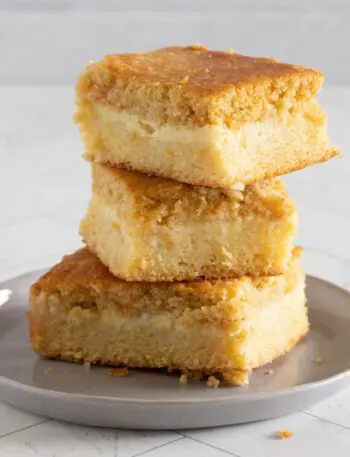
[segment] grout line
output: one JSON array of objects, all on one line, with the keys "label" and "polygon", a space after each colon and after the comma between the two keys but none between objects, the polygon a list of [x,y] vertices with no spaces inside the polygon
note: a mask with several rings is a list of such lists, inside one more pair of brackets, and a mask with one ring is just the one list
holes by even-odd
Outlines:
[{"label": "grout line", "polygon": [[302,411],[302,413],[308,415],[308,416],[316,418],[321,420],[322,421],[335,425],[344,429],[350,432],[350,427],[348,427],[346,426],[333,421],[320,416],[314,414],[307,411]]},{"label": "grout line", "polygon": [[51,421],[51,419],[45,419],[35,424],[33,424],[23,428],[10,432],[3,435],[0,435],[0,440],[3,438],[10,436],[28,429],[33,428],[46,422]]},{"label": "grout line", "polygon": [[[185,439],[185,436],[179,436],[181,437],[172,440],[166,443],[161,444],[156,446],[151,449],[146,450],[136,454],[133,454],[132,457],[137,457],[145,455],[150,452],[157,449],[162,448],[168,445],[176,442]],[[176,433],[180,434],[181,433],[175,432]]]},{"label": "grout line", "polygon": [[191,436],[185,434],[185,433],[177,432],[179,433],[185,437],[190,439],[201,444],[203,444],[212,448],[216,450],[218,450],[229,455],[233,457],[241,457],[237,454],[235,454],[229,451],[227,451],[216,446],[200,440]]}]

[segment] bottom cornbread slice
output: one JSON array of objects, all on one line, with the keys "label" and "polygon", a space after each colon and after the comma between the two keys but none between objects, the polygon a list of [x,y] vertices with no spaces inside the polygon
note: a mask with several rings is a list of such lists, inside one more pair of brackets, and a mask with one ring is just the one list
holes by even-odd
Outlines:
[{"label": "bottom cornbread slice", "polygon": [[304,290],[305,276],[299,261],[299,249],[294,249],[293,260],[283,276],[253,278],[245,277],[229,280],[158,283],[127,282],[114,277],[95,255],[84,248],[65,258],[31,287],[29,319],[31,343],[34,350],[44,357],[69,361],[143,368],[165,368],[187,372],[193,371],[220,376],[231,384],[241,385],[247,382],[249,372],[254,368],[265,364],[288,351],[307,333],[308,325],[306,302]]}]

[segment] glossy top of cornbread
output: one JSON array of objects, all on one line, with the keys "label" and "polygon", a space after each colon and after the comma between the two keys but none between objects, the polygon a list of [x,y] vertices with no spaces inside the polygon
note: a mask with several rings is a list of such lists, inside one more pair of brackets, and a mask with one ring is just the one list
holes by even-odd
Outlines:
[{"label": "glossy top of cornbread", "polygon": [[183,47],[169,47],[146,53],[106,55],[102,61],[89,64],[77,86],[78,102],[81,105],[85,97],[91,101],[97,101],[119,109],[126,109],[157,121],[186,124],[191,123],[201,125],[222,122],[231,123],[234,116],[236,122],[245,122],[258,119],[273,106],[278,110],[291,110],[298,102],[312,99],[323,84],[323,75],[317,70],[281,63],[269,58],[259,58],[240,55],[233,52],[212,51],[200,45]]},{"label": "glossy top of cornbread", "polygon": [[[284,275],[267,277],[252,278],[247,276],[236,279],[210,281],[206,280],[167,283],[127,282],[117,278],[109,272],[99,259],[86,248],[82,248],[74,253],[65,257],[31,287],[31,294],[37,296],[42,293],[49,294],[57,294],[62,298],[66,297],[66,306],[84,306],[88,308],[96,305],[96,298],[103,299],[106,306],[117,305],[126,308],[140,308],[141,312],[145,306],[153,310],[158,309],[179,310],[187,308],[200,308],[204,306],[216,306],[224,303],[228,304],[231,299],[239,300],[240,306],[258,304],[259,301],[256,294],[263,289],[278,287],[273,293],[284,294],[289,288],[294,287],[302,271],[298,260],[302,252],[301,248],[294,248],[292,264]],[[251,294],[255,303],[249,303],[246,298]]]},{"label": "glossy top of cornbread", "polygon": [[270,220],[276,220],[289,216],[296,211],[294,202],[286,191],[283,181],[277,178],[260,182],[255,185],[221,189],[202,186],[194,186],[176,181],[148,175],[136,172],[100,164],[92,164],[94,193],[103,197],[103,201],[112,205],[119,205],[124,198],[132,201],[135,214],[142,220],[157,220],[158,224],[167,219],[184,219],[197,217],[201,221],[203,217],[213,216],[217,219],[227,219],[233,217],[244,217],[248,214],[260,216]]}]

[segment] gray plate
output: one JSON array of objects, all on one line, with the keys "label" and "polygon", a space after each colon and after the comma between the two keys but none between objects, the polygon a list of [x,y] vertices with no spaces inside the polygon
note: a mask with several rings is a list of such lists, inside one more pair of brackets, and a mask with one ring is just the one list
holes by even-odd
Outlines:
[{"label": "gray plate", "polygon": [[[13,292],[11,300],[0,307],[0,398],[18,408],[42,415],[68,421],[94,425],[125,428],[161,429],[195,428],[249,422],[279,416],[302,409],[350,385],[349,369],[350,365],[350,293],[321,280],[309,277],[307,281],[307,292],[310,310],[311,330],[308,336],[292,351],[269,366],[258,370],[252,375],[249,387],[240,388],[224,387],[217,389],[207,388],[205,384],[194,381],[185,386],[178,385],[178,376],[163,373],[132,370],[130,375],[123,378],[109,377],[104,367],[93,367],[89,370],[82,366],[60,362],[41,360],[32,352],[29,344],[26,317],[28,288],[42,272],[34,272],[6,282],[0,285],[0,289],[8,289]],[[275,372],[271,375],[265,375],[269,367]],[[314,362],[317,357],[322,357],[322,363],[318,364]],[[2,292],[0,296],[7,297],[7,292]]]}]

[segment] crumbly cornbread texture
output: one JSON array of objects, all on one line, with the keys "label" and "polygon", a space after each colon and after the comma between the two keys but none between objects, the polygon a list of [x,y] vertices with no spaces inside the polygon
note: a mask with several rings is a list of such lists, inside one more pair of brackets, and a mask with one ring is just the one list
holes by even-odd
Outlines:
[{"label": "crumbly cornbread texture", "polygon": [[208,278],[273,275],[283,273],[292,257],[293,240],[297,227],[297,217],[294,203],[287,194],[282,182],[277,179],[263,182],[240,190],[217,189],[191,185],[98,164],[93,166],[93,196],[87,212],[80,225],[80,232],[88,246],[116,276],[131,281],[164,281],[187,280],[203,277]]},{"label": "crumbly cornbread texture", "polygon": [[307,333],[308,323],[304,289],[304,274],[298,259],[299,251],[295,250],[293,260],[284,275],[252,279],[248,277],[230,280],[184,282],[180,283],[131,283],[115,278],[96,257],[85,248],[65,258],[31,287],[29,319],[31,342],[34,350],[44,357],[77,362],[144,368],[165,368],[183,371],[199,371],[209,375],[215,373],[234,385],[246,382],[248,373],[254,368],[269,362],[288,351]]},{"label": "crumbly cornbread texture", "polygon": [[89,64],[77,85],[77,109],[76,120],[80,126],[86,148],[85,158],[93,161],[104,162],[185,182],[216,187],[228,187],[237,182],[249,183],[289,172],[330,158],[337,153],[328,143],[325,114],[313,99],[323,82],[323,75],[316,70],[280,63],[270,58],[255,58],[232,53],[212,51],[200,46],[166,48],[143,54],[124,54],[107,56],[100,62]]},{"label": "crumbly cornbread texture", "polygon": [[292,109],[295,103],[311,100],[321,88],[323,81],[323,74],[316,70],[278,62],[270,58],[258,58],[218,51],[211,51],[204,47],[168,47],[147,53],[131,54],[107,55],[102,61],[89,64],[78,85],[79,95],[87,94],[89,98],[119,109],[125,109],[149,119],[183,125],[193,124],[198,125],[217,124],[223,121],[228,125],[235,123],[254,122],[261,119],[271,109],[279,110]]}]

